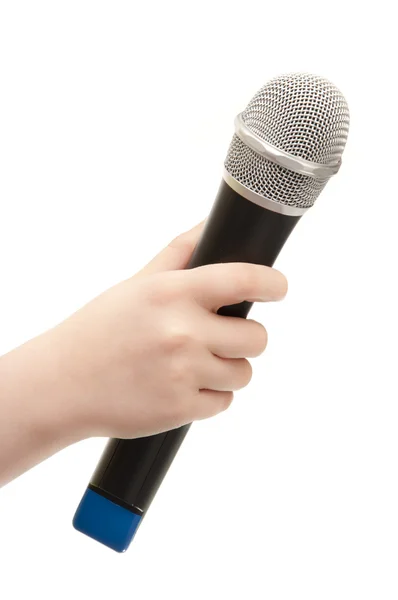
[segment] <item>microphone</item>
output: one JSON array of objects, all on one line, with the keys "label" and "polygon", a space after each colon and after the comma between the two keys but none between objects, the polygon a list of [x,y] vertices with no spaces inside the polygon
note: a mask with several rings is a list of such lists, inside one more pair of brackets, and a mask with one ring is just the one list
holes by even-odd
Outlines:
[{"label": "microphone", "polygon": [[[193,268],[207,264],[226,262],[247,262],[272,266],[287,239],[305,212],[312,206],[330,178],[339,170],[349,128],[349,111],[345,98],[333,84],[321,77],[309,74],[288,74],[273,79],[258,91],[245,109],[235,120],[235,131],[225,160],[223,178],[214,204],[204,230],[187,268]],[[79,531],[118,552],[127,550],[190,427],[186,425],[174,430],[143,438],[128,440],[110,439],[74,516],[73,525]],[[249,301],[221,308],[218,314],[246,318],[252,305]]]}]

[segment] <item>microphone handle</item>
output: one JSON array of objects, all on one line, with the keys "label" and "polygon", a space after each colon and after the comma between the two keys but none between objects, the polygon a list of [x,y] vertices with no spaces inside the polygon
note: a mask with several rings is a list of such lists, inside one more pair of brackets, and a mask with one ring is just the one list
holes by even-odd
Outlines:
[{"label": "microphone handle", "polygon": [[[190,427],[189,425],[148,437],[128,440],[124,439],[110,439],[91,479],[87,491],[75,515],[74,524],[75,528],[118,551],[126,550],[140,522],[150,505]],[[272,266],[284,244],[300,217],[284,215],[264,208],[242,197],[223,180],[203,233],[187,267],[192,268],[208,264],[231,262],[244,262]],[[110,538],[115,537],[111,527],[117,527],[118,517],[114,515],[114,523],[108,522],[108,537],[98,533],[99,524],[94,523],[95,519],[103,519],[106,499],[128,511],[135,517],[134,523],[128,526],[135,531],[117,548]],[[217,312],[222,315],[246,318],[252,306],[248,301],[222,308]],[[95,498],[96,503],[103,502],[104,508],[85,510],[86,496],[91,493],[102,495],[102,500]],[[89,516],[90,526],[86,521]]]}]

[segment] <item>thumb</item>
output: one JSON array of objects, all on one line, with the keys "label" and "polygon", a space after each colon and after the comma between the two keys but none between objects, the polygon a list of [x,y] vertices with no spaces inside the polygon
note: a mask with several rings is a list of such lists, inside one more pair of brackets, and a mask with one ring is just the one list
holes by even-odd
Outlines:
[{"label": "thumb", "polygon": [[204,220],[189,231],[185,232],[174,239],[141,270],[139,274],[150,274],[163,271],[176,270],[184,269],[188,263],[190,258],[204,228],[205,220]]}]

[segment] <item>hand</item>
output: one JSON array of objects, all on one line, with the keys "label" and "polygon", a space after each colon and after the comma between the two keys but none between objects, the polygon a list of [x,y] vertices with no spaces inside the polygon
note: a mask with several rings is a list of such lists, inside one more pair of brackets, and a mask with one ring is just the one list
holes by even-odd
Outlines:
[{"label": "hand", "polygon": [[64,372],[59,383],[66,402],[75,408],[79,424],[87,434],[129,438],[152,434],[215,415],[230,405],[234,392],[246,386],[251,378],[252,370],[247,358],[258,356],[266,348],[267,336],[265,328],[255,321],[216,315],[221,306],[247,301],[272,301],[281,299],[287,292],[287,281],[278,271],[262,266],[247,264],[217,264],[183,271],[198,240],[202,225],[175,240],[137,275],[105,292],[71,317],[52,332],[52,351],[59,355]]},{"label": "hand", "polygon": [[246,264],[218,264],[184,271],[203,227],[199,226],[175,240],[138,274],[107,291],[56,327],[0,358],[0,485],[69,444],[90,436],[121,437],[131,438],[153,434],[217,414],[231,404],[233,392],[249,384],[252,370],[247,358],[258,356],[266,347],[267,335],[263,326],[253,321],[216,315],[221,306],[247,301],[272,301],[281,299],[287,291],[286,279],[278,271],[261,266]]}]

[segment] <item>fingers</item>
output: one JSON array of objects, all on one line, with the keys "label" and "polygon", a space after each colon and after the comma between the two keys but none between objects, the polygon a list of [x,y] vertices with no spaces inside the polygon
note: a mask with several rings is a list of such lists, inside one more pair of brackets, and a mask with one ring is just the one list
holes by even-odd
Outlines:
[{"label": "fingers", "polygon": [[198,401],[196,404],[195,411],[190,420],[200,420],[214,416],[227,409],[231,404],[233,400],[233,392],[223,392],[205,389],[207,390],[200,390]]},{"label": "fingers", "polygon": [[206,367],[203,379],[207,383],[205,388],[200,389],[194,403],[189,409],[189,416],[188,421],[205,419],[213,416],[227,409],[233,401],[233,390],[238,390],[247,385],[251,378],[252,370],[249,362],[243,359],[231,360],[226,360],[212,356]]},{"label": "fingers", "polygon": [[192,229],[182,234],[170,242],[171,243],[157,255],[154,258],[140,273],[150,274],[163,271],[176,270],[184,269],[189,261],[190,258],[203,230],[205,221],[202,221]]},{"label": "fingers", "polygon": [[247,386],[251,379],[252,375],[252,368],[249,362],[245,359],[223,359],[209,354],[209,359],[203,362],[202,372],[198,373],[201,389],[207,389],[215,391],[226,392],[237,391]]},{"label": "fingers", "polygon": [[248,320],[239,318],[220,316],[213,313],[208,315],[208,323],[203,328],[206,333],[206,339],[205,343],[211,352],[221,358],[254,358],[259,356],[266,349],[268,337],[266,329],[263,325],[253,320]]},{"label": "fingers", "polygon": [[283,274],[276,270],[265,266],[246,263],[224,263],[199,267],[187,272],[194,297],[202,306],[215,311],[224,306],[239,303],[243,301],[256,302],[277,301],[282,299],[287,294],[287,281]]}]

